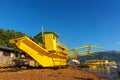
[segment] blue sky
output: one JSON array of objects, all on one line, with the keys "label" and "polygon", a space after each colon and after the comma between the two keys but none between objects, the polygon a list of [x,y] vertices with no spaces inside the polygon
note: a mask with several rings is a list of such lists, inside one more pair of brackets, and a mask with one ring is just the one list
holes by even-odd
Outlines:
[{"label": "blue sky", "polygon": [[68,48],[72,48],[90,44],[92,45],[101,46],[105,48],[107,49],[105,50],[120,50],[120,0],[0,0],[0,28],[5,29],[11,29],[25,33],[30,36],[33,36],[38,33],[41,32],[41,27],[43,24],[45,32],[46,31],[54,31],[60,35],[60,39],[59,40],[66,45],[67,45]]}]

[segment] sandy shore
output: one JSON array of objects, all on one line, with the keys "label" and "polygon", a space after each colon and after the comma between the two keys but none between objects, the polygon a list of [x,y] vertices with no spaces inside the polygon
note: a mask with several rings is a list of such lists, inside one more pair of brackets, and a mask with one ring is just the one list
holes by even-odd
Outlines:
[{"label": "sandy shore", "polygon": [[102,78],[98,76],[97,75],[83,70],[71,69],[56,69],[58,70],[50,69],[29,69],[25,70],[15,69],[0,69],[0,80],[107,80],[109,79]]}]

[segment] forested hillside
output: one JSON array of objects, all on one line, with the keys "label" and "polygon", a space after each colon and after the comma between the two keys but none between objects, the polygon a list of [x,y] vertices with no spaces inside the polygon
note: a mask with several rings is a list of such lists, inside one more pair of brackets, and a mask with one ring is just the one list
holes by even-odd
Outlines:
[{"label": "forested hillside", "polygon": [[26,35],[20,32],[17,32],[13,30],[6,30],[0,29],[0,46],[2,46],[14,48],[14,50],[16,53],[20,53],[20,51],[14,46],[9,43],[9,40],[17,38],[24,36]]},{"label": "forested hillside", "polygon": [[108,59],[109,61],[113,61],[120,62],[120,51],[116,51],[112,50],[110,51],[106,51],[97,53],[96,55],[84,56],[79,57],[78,59],[83,62],[86,60],[93,59]]},{"label": "forested hillside", "polygon": [[24,33],[19,32],[12,30],[8,30],[0,29],[0,46],[2,46],[14,48],[14,50],[16,53],[20,53],[20,50],[19,50],[14,46],[9,43],[9,40],[21,37],[26,36],[27,36],[31,39],[37,43],[40,42],[40,35],[38,35],[38,34],[32,37],[27,35]]},{"label": "forested hillside", "polygon": [[10,47],[11,45],[10,43],[9,45],[9,40],[13,39],[24,36],[26,35],[20,32],[17,32],[13,30],[6,30],[0,29],[0,46],[5,46]]}]

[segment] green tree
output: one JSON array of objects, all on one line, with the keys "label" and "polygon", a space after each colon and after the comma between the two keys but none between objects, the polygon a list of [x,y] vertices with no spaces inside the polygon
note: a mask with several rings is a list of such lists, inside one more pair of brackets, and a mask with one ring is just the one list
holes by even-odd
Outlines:
[{"label": "green tree", "polygon": [[17,38],[24,36],[26,35],[20,32],[17,32],[13,30],[6,30],[0,29],[0,46],[5,46],[9,47],[14,48],[14,51],[18,53],[22,52],[19,50],[14,46],[9,43],[9,40]]}]

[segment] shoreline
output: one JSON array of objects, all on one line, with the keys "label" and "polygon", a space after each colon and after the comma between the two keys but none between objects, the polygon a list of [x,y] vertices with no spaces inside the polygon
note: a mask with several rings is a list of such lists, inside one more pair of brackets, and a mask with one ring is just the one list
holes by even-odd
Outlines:
[{"label": "shoreline", "polygon": [[109,78],[105,77],[103,77],[99,75],[94,72],[87,70],[85,70],[79,69],[86,72],[90,72],[89,73],[94,75],[100,78],[100,80],[109,80]]}]

